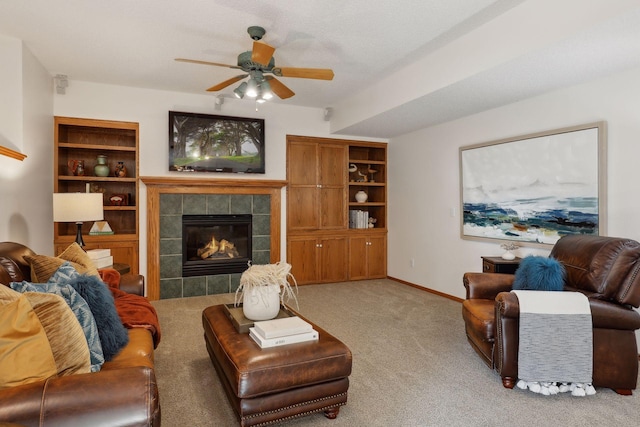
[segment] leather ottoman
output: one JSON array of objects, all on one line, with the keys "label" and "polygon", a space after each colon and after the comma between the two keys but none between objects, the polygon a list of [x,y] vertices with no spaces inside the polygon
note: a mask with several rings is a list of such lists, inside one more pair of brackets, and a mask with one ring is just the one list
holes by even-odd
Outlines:
[{"label": "leather ottoman", "polygon": [[205,309],[202,316],[206,347],[231,404],[239,418],[241,426],[263,425],[323,411],[328,418],[336,418],[341,406],[346,404],[352,363],[351,351],[340,341],[308,320],[319,333],[318,341],[286,345],[262,349],[246,334],[239,334],[226,315],[224,305],[215,305]]}]

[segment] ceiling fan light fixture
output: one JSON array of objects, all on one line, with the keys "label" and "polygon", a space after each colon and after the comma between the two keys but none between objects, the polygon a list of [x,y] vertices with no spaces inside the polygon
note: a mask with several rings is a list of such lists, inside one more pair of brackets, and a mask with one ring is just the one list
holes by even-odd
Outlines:
[{"label": "ceiling fan light fixture", "polygon": [[246,90],[247,86],[247,82],[242,82],[234,91],[235,96],[240,99],[241,99],[244,97]]},{"label": "ceiling fan light fixture", "polygon": [[251,77],[247,84],[245,95],[251,98],[256,98],[258,95],[258,85],[256,81],[253,77]]},{"label": "ceiling fan light fixture", "polygon": [[[332,69],[316,68],[277,67],[274,58],[275,47],[261,41],[266,32],[264,28],[257,26],[251,26],[246,30],[254,41],[252,50],[240,53],[237,57],[237,65],[232,65],[221,63],[206,61],[181,58],[175,58],[176,61],[242,70],[245,74],[230,78],[207,89],[210,92],[216,92],[232,85],[248,76],[250,81],[242,84],[233,91],[236,97],[242,99],[246,96],[253,99],[257,98],[259,93],[264,100],[271,99],[275,93],[280,99],[288,99],[296,94],[273,76],[323,80],[331,80],[335,77]],[[265,73],[273,74],[265,79]],[[273,84],[265,82],[269,79]]]},{"label": "ceiling fan light fixture", "polygon": [[261,91],[261,96],[264,100],[268,100],[272,98],[273,96],[272,90],[269,82],[265,80],[261,83],[260,87]]}]

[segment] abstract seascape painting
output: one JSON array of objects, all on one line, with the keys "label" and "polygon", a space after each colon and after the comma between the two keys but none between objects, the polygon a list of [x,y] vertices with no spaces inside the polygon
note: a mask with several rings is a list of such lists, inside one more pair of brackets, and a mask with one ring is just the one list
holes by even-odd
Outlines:
[{"label": "abstract seascape painting", "polygon": [[603,235],[606,223],[605,218],[606,196],[605,186],[606,168],[606,122],[599,122],[590,124],[527,135],[460,148],[461,210],[461,233],[463,238],[500,241],[505,240],[535,244],[554,244],[562,235],[573,234]]}]

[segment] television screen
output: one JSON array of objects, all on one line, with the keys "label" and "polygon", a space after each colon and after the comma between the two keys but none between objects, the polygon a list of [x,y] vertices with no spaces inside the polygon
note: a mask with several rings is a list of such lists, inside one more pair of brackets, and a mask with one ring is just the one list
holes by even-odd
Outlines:
[{"label": "television screen", "polygon": [[183,172],[261,173],[265,173],[265,140],[264,119],[258,119],[169,111],[169,170]]}]

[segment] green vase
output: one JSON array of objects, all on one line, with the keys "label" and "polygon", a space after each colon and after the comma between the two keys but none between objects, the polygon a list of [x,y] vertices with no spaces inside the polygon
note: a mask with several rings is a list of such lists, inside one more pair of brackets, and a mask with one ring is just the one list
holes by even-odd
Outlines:
[{"label": "green vase", "polygon": [[95,166],[94,167],[94,172],[95,176],[101,177],[105,177],[109,176],[109,168],[107,164],[107,157],[104,155],[98,155],[96,160],[97,162]]}]

